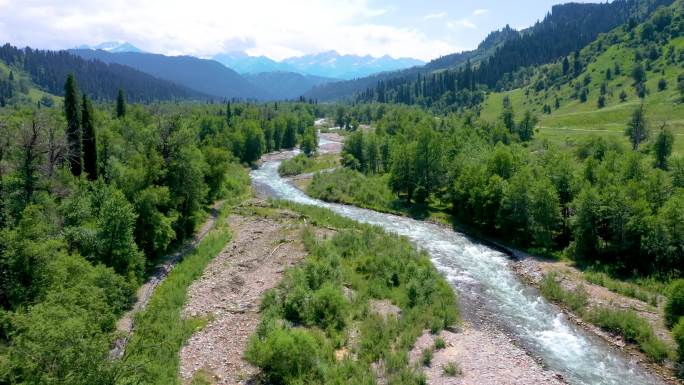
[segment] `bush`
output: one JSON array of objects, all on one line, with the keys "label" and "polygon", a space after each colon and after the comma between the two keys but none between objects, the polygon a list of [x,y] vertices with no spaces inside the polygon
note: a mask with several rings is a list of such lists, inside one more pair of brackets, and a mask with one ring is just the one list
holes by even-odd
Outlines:
[{"label": "bush", "polygon": [[438,350],[444,349],[446,346],[446,344],[443,338],[442,337],[438,337],[435,342],[435,349]]},{"label": "bush", "polygon": [[668,300],[665,309],[665,314],[667,326],[671,328],[684,314],[684,279],[679,279],[672,282],[667,291],[668,295]]},{"label": "bush", "polygon": [[421,361],[423,365],[428,367],[432,364],[431,363],[433,356],[433,352],[432,348],[426,348],[422,350]]},{"label": "bush", "polygon": [[347,302],[340,289],[332,284],[327,283],[315,292],[313,296],[311,316],[312,315],[311,323],[325,330],[334,330],[338,331],[343,329],[345,325],[345,317],[347,306]]},{"label": "bush", "polygon": [[677,350],[678,360],[680,363],[684,363],[684,317],[681,317],[679,321],[673,329],[673,337],[677,345]]},{"label": "bush", "polygon": [[270,384],[289,384],[292,380],[315,374],[315,367],[321,359],[322,351],[316,339],[307,331],[299,329],[288,329],[276,328],[269,331],[264,339],[252,338],[245,353],[245,358],[251,363],[259,367]]},{"label": "bush", "polygon": [[452,377],[458,376],[462,375],[462,370],[459,365],[455,362],[449,362],[445,364],[442,367],[444,375]]}]

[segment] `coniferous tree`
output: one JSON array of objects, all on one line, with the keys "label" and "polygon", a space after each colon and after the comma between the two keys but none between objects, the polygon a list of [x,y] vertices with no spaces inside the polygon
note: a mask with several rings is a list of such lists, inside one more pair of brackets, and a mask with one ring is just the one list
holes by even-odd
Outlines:
[{"label": "coniferous tree", "polygon": [[64,110],[67,123],[67,128],[66,132],[68,148],[68,159],[71,171],[74,176],[80,176],[82,169],[82,135],[80,121],[78,91],[76,81],[72,73],[67,78],[65,85]]},{"label": "coniferous tree", "polygon": [[656,167],[661,169],[666,170],[668,166],[668,158],[671,154],[674,140],[673,134],[667,129],[664,126],[659,133],[656,139],[654,146],[656,160],[655,165]]},{"label": "coniferous tree", "polygon": [[97,153],[96,138],[93,117],[93,112],[92,103],[84,93],[82,101],[81,119],[82,135],[83,157],[83,170],[87,175],[88,179],[92,181],[97,179]]},{"label": "coniferous tree", "polygon": [[648,130],[646,121],[645,117],[645,113],[643,104],[636,109],[634,111],[631,119],[626,130],[626,134],[627,134],[632,145],[633,150],[637,150],[641,142],[645,140],[648,136]]},{"label": "coniferous tree", "polygon": [[120,88],[118,91],[116,109],[116,114],[117,118],[121,118],[125,117],[126,113],[126,104],[125,97],[123,89]]},{"label": "coniferous tree", "polygon": [[228,125],[230,125],[232,116],[232,112],[230,102],[228,102],[226,106],[226,121]]}]

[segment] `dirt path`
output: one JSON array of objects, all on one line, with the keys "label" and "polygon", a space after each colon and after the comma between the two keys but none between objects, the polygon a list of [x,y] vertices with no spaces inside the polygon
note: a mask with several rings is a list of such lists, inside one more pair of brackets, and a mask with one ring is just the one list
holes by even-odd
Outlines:
[{"label": "dirt path", "polygon": [[211,321],[201,330],[194,334],[180,352],[180,375],[184,383],[188,383],[199,370],[213,379],[216,384],[244,384],[256,373],[256,369],[243,360],[243,354],[250,336],[254,331],[259,321],[259,303],[264,293],[279,282],[285,269],[303,259],[306,254],[299,240],[300,228],[295,222],[300,216],[288,211],[264,208],[269,214],[264,216],[232,214],[229,221],[234,238],[207,267],[202,277],[193,283],[188,292],[188,301],[183,311],[185,317],[208,317]]},{"label": "dirt path", "polygon": [[124,314],[122,318],[117,322],[116,329],[122,336],[114,341],[110,354],[111,358],[120,358],[124,352],[131,335],[135,329],[134,320],[135,314],[144,309],[152,296],[156,287],[160,285],[176,265],[184,256],[193,251],[196,247],[215,225],[218,214],[225,201],[217,201],[211,208],[210,216],[203,224],[192,239],[174,253],[167,255],[151,274],[146,282],[137,289],[136,296],[136,301],[130,310]]},{"label": "dirt path", "polygon": [[[423,367],[429,385],[560,385],[565,384],[561,376],[554,372],[544,369],[541,365],[522,349],[515,345],[512,340],[500,331],[487,329],[477,329],[473,325],[465,324],[462,330],[454,331],[444,330],[439,335],[446,343],[444,349],[434,350],[432,359],[429,367]],[[422,349],[433,348],[437,337],[426,331],[417,341],[408,358],[412,364],[421,364]],[[456,375],[449,375],[444,373],[444,366],[452,363],[462,372]]]}]

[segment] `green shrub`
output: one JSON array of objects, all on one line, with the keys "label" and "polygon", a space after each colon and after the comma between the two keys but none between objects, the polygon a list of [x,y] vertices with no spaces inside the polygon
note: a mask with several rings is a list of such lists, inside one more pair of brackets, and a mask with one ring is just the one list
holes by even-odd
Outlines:
[{"label": "green shrub", "polygon": [[343,329],[345,325],[345,317],[347,310],[347,302],[339,287],[337,287],[330,283],[326,283],[317,291],[313,294],[312,309],[311,316],[312,314],[311,324],[318,326],[325,330],[334,330],[338,331]]},{"label": "green shrub", "polygon": [[444,375],[452,377],[454,377],[462,375],[462,370],[459,365],[455,362],[452,361],[445,364],[442,367]]},{"label": "green shrub", "polygon": [[550,300],[562,303],[568,306],[572,310],[576,312],[580,312],[587,306],[588,300],[587,293],[583,286],[579,286],[570,291],[563,289],[557,279],[557,273],[549,273],[544,276],[540,283],[540,290],[543,295]]},{"label": "green shrub", "polygon": [[308,331],[300,329],[290,329],[274,328],[268,332],[264,339],[252,338],[245,353],[245,358],[251,363],[262,369],[262,373],[271,384],[289,384],[293,380],[303,377],[317,376],[315,368],[323,358],[322,350],[317,341]]},{"label": "green shrub", "polygon": [[441,337],[438,337],[435,341],[435,349],[438,350],[444,349],[446,346],[445,340]]},{"label": "green shrub", "polygon": [[593,310],[588,316],[591,322],[607,330],[620,334],[628,341],[637,343],[642,351],[649,357],[656,362],[660,362],[666,359],[670,353],[667,345],[656,336],[651,326],[645,319],[641,318],[632,310],[617,310],[605,307],[601,307]]},{"label": "green shrub", "polygon": [[677,354],[679,363],[684,363],[684,317],[681,317],[680,319],[673,329],[673,337],[676,343],[677,347]]},{"label": "green shrub", "polygon": [[666,322],[668,327],[673,327],[680,317],[684,316],[684,279],[679,279],[672,282],[667,291],[668,299],[665,309]]},{"label": "green shrub", "polygon": [[431,348],[426,348],[422,350],[421,359],[422,364],[429,367],[431,364],[433,356],[433,349]]}]

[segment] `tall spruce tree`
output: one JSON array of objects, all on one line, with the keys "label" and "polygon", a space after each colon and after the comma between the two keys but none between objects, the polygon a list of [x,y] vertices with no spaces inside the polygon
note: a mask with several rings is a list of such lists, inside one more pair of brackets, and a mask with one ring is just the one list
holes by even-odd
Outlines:
[{"label": "tall spruce tree", "polygon": [[117,118],[121,118],[125,117],[126,113],[126,102],[124,92],[122,88],[120,88],[118,92],[117,99],[116,110],[116,114]]},{"label": "tall spruce tree", "polygon": [[80,176],[82,169],[82,133],[80,123],[80,118],[78,88],[73,74],[68,74],[64,89],[65,93],[64,100],[64,110],[67,123],[67,128],[66,133],[68,148],[68,159],[71,171],[74,176]]},{"label": "tall spruce tree", "polygon": [[93,181],[97,179],[97,157],[96,138],[93,117],[93,110],[92,103],[84,93],[82,101],[81,119],[82,135],[83,157],[83,171],[86,173],[89,180]]},{"label": "tall spruce tree", "polygon": [[627,126],[626,133],[632,145],[633,150],[636,151],[641,143],[648,138],[648,128],[647,123],[645,117],[645,113],[643,104],[642,104],[634,110],[630,121]]}]

